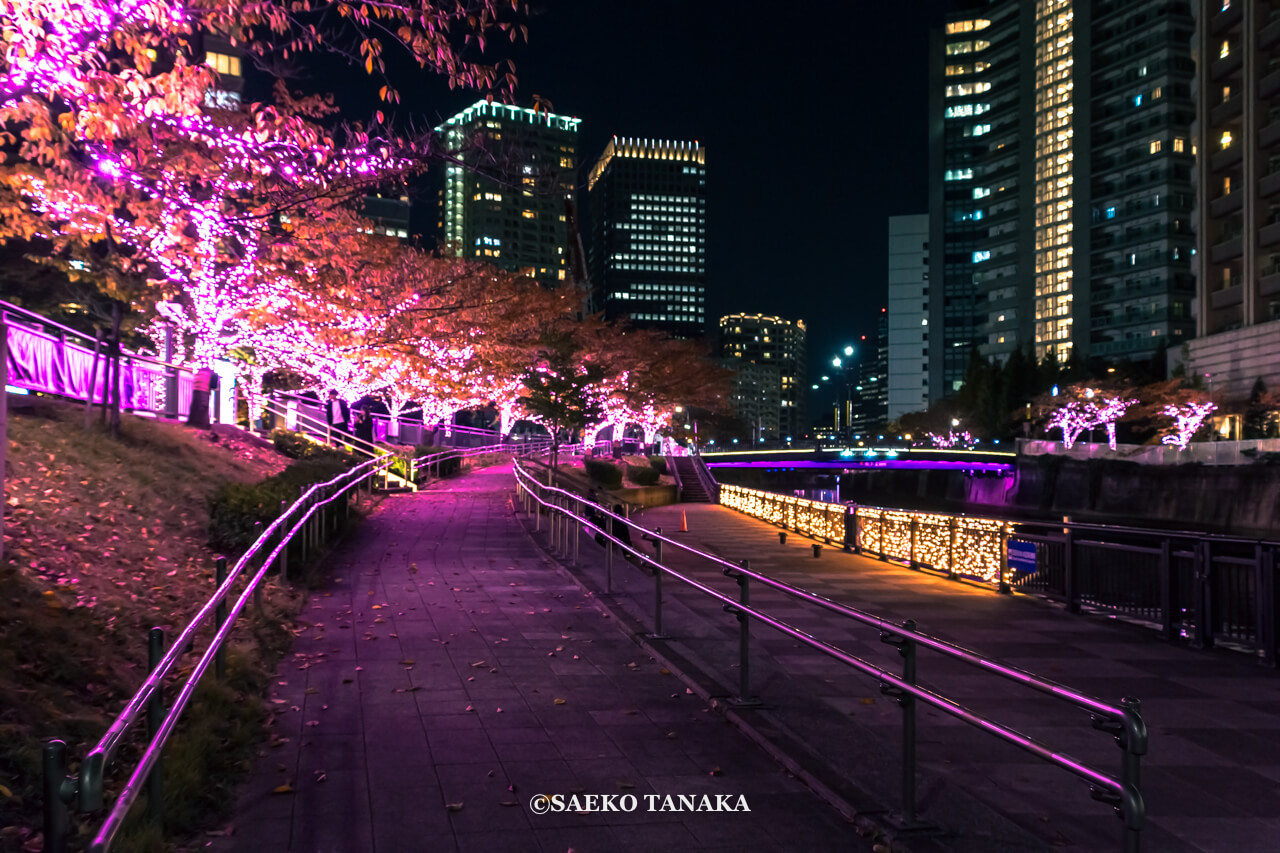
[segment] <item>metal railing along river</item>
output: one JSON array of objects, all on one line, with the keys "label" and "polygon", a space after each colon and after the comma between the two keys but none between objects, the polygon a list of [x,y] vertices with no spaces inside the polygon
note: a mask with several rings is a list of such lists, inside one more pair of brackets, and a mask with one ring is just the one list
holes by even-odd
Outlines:
[{"label": "metal railing along river", "polygon": [[1167,640],[1185,637],[1198,649],[1220,644],[1255,653],[1261,665],[1275,667],[1280,654],[1280,582],[1276,563],[1280,541],[1198,532],[1062,521],[1017,520],[822,502],[730,485],[721,485],[721,504],[786,528],[909,567],[979,581],[1001,592],[1023,591],[1062,601],[1072,613],[1088,608],[1155,626]]},{"label": "metal railing along river", "polygon": [[[652,573],[654,584],[653,637],[662,637],[663,578],[681,582],[718,601],[739,621],[738,703],[755,704],[750,682],[750,630],[753,623],[778,631],[878,681],[882,693],[897,700],[902,712],[901,822],[906,827],[919,826],[916,797],[916,702],[927,704],[1070,773],[1088,783],[1092,797],[1113,807],[1123,824],[1122,851],[1138,852],[1146,813],[1140,786],[1140,762],[1149,745],[1138,699],[1125,698],[1116,703],[1107,702],[916,630],[913,620],[897,624],[751,570],[748,560],[737,564],[662,535],[661,530],[648,531],[572,492],[545,485],[517,462],[515,470],[519,507],[535,516],[535,531],[546,529],[550,549],[577,565],[583,528],[605,540],[605,590],[611,593],[615,549],[631,557]],[[969,665],[989,675],[1004,678],[1087,711],[1093,728],[1112,736],[1121,751],[1119,772],[1110,775],[921,685],[917,679],[917,652],[922,648]],[[902,673],[891,673],[750,604],[751,581],[806,603],[840,615],[878,632],[881,641],[897,648],[903,660]],[[737,583],[738,597],[727,595],[662,563],[664,547],[677,548],[718,569]],[[632,529],[654,545],[654,555],[646,554],[628,542]],[[626,527],[625,539],[617,534]]]}]

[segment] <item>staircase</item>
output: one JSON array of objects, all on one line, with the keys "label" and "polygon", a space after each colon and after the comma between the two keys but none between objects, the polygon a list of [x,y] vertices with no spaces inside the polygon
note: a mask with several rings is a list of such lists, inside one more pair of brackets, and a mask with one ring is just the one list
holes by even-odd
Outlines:
[{"label": "staircase", "polygon": [[688,503],[711,503],[711,497],[698,475],[696,459],[686,456],[667,457],[674,463],[675,475],[680,485],[680,501]]}]

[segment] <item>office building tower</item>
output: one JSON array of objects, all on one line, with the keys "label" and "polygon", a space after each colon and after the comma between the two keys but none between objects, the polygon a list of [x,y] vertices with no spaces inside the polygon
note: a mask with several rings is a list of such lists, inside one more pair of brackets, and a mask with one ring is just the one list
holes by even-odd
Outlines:
[{"label": "office building tower", "polygon": [[705,295],[706,204],[705,148],[699,143],[626,138],[614,136],[589,173],[588,185],[593,234],[589,268],[593,285],[608,318],[628,316],[635,325],[660,328],[679,338],[697,337],[706,332]]},{"label": "office building tower", "polygon": [[780,422],[781,406],[781,373],[779,365],[748,362],[738,358],[721,358],[719,364],[732,372],[730,403],[736,416],[746,430],[751,443],[767,439],[772,440],[778,438],[781,428]]},{"label": "office building tower", "polygon": [[1280,4],[1250,0],[1197,0],[1196,42],[1197,57],[1196,88],[1197,120],[1193,144],[1198,148],[1196,229],[1197,337],[1187,345],[1188,373],[1204,378],[1217,399],[1246,399],[1260,377],[1269,389],[1280,387]]},{"label": "office building tower", "polygon": [[807,432],[805,379],[807,372],[806,326],[802,320],[791,321],[778,317],[755,314],[733,314],[720,318],[719,326],[722,357],[729,363],[749,363],[776,366],[778,370],[779,406],[778,433],[765,438],[799,438]]},{"label": "office building tower", "polygon": [[[942,278],[941,300],[931,308],[932,343],[931,400],[953,393],[966,366],[969,343],[985,356],[1003,360],[1019,349],[1059,360],[1144,361],[1159,359],[1167,345],[1179,345],[1192,334],[1190,126],[1193,117],[1190,3],[1159,0],[991,0],[954,15],[934,41],[932,117],[931,284]],[[959,316],[970,305],[980,323],[971,329]],[[935,377],[945,385],[939,394],[932,387]]]},{"label": "office building tower", "polygon": [[224,36],[209,32],[200,33],[200,45],[204,52],[204,63],[217,73],[216,82],[205,92],[205,104],[209,107],[233,110],[240,110],[244,85],[243,69],[244,61],[243,47],[234,45]]},{"label": "office building tower", "polygon": [[887,422],[888,382],[888,320],[887,309],[882,308],[877,320],[874,339],[862,338],[855,383],[851,389],[849,425],[855,436],[872,437],[881,432]]},{"label": "office building tower", "polygon": [[888,235],[887,374],[886,418],[891,421],[899,419],[902,415],[927,409],[929,404],[929,319],[930,315],[929,214],[889,217]]},{"label": "office building tower", "polygon": [[366,232],[406,240],[410,239],[411,215],[411,204],[408,196],[397,196],[380,194],[363,197],[361,208],[361,216],[367,221]]},{"label": "office building tower", "polygon": [[568,229],[569,207],[574,195],[579,119],[537,110],[481,100],[446,121],[435,130],[460,162],[445,165],[438,221],[443,246],[460,253],[461,257],[486,261],[504,269],[520,272],[550,287],[571,279],[569,260],[572,236]]}]

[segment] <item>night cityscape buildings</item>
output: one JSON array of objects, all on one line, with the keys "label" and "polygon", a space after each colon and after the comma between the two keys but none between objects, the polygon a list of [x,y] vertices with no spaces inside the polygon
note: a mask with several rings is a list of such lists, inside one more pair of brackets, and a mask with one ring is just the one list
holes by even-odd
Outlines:
[{"label": "night cityscape buildings", "polygon": [[930,315],[929,222],[928,213],[888,218],[888,272],[886,394],[886,418],[894,421],[907,413],[926,410],[928,406],[929,320]]},{"label": "night cityscape buildings", "polygon": [[697,142],[612,137],[587,177],[593,231],[589,259],[590,278],[607,318],[629,317],[635,325],[659,328],[678,338],[698,337],[706,332],[706,195],[705,148]]},{"label": "night cityscape buildings", "polygon": [[1195,215],[1198,312],[1196,338],[1188,343],[1188,373],[1204,378],[1221,393],[1236,399],[1246,398],[1258,377],[1270,388],[1280,387],[1280,4],[1250,0],[1197,0],[1195,101],[1198,115],[1191,144],[1200,151],[1195,177],[1198,202]]},{"label": "night cityscape buildings", "polygon": [[[775,316],[756,314],[730,314],[719,319],[721,355],[726,365],[736,370],[735,364],[751,364],[777,367],[778,375],[778,402],[777,435],[763,433],[765,422],[761,417],[752,425],[755,439],[799,437],[808,430],[805,378],[807,374],[807,330],[803,320],[789,320]],[[766,381],[764,376],[756,377],[755,371],[749,369],[738,381],[738,386],[749,390],[751,381]],[[753,399],[748,406],[744,401],[737,410],[740,417],[747,421],[755,403]]]},{"label": "night cityscape buildings", "polygon": [[528,108],[481,100],[450,118],[436,129],[459,162],[443,166],[443,188],[439,190],[439,215],[437,223],[443,245],[460,252],[462,257],[484,260],[507,270],[517,271],[550,287],[571,279],[571,236],[568,225],[574,199],[579,119]]},{"label": "night cityscape buildings", "polygon": [[1191,4],[1158,0],[1045,0],[1033,4],[992,0],[952,15],[931,42],[930,151],[931,282],[943,290],[930,309],[931,342],[930,401],[936,401],[957,391],[973,345],[984,356],[1003,361],[1017,348],[1059,360],[1149,361],[1162,359],[1166,348],[1178,347],[1192,336],[1192,191]]}]

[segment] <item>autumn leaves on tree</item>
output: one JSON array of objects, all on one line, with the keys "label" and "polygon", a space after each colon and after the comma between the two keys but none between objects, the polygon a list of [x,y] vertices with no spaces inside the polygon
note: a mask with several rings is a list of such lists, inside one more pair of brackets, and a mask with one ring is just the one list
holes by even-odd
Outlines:
[{"label": "autumn leaves on tree", "polygon": [[[576,290],[549,292],[518,276],[457,258],[434,256],[371,232],[357,213],[358,199],[378,189],[398,185],[444,156],[433,135],[400,132],[378,111],[365,123],[342,121],[331,99],[290,90],[286,71],[301,57],[324,54],[360,68],[385,104],[400,100],[386,69],[394,52],[456,85],[507,97],[516,83],[512,65],[494,57],[494,42],[526,38],[523,4],[481,0],[460,4],[418,0],[395,5],[271,0],[254,3],[157,0],[2,0],[4,77],[0,89],[0,238],[33,241],[47,260],[153,320],[151,330],[177,329],[184,347],[178,358],[201,365],[231,354],[243,363],[242,376],[252,387],[270,369],[286,369],[315,387],[339,387],[348,395],[381,394],[395,410],[412,399],[439,413],[493,400],[511,412],[527,394],[534,344],[582,308]],[[271,101],[233,108],[209,94],[219,80],[203,60],[202,38],[215,33],[277,80]],[[608,390],[591,392],[602,404],[636,405],[642,418],[650,405],[632,366],[619,374],[615,357]],[[579,365],[594,377],[601,365]]]}]

